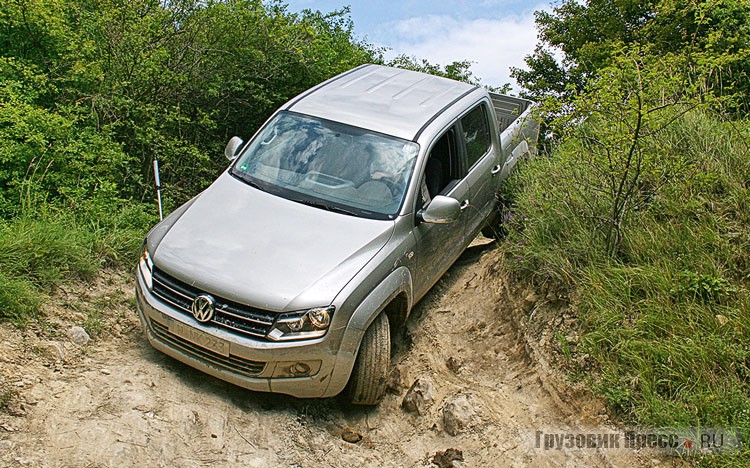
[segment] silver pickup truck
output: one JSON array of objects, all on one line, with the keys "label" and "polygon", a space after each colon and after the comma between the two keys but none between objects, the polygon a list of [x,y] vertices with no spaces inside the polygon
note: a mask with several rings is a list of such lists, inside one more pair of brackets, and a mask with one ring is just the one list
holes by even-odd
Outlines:
[{"label": "silver pickup truck", "polygon": [[302,397],[329,397],[343,392],[353,404],[377,404],[383,395],[390,363],[391,337],[403,327],[415,303],[421,299],[482,229],[496,222],[496,191],[520,156],[534,151],[539,129],[531,114],[532,101],[491,93],[480,87],[422,73],[368,64],[335,77],[295,97],[273,114],[248,142],[232,137],[225,152],[232,163],[213,184],[154,227],[145,238],[137,270],[137,308],[149,342],[158,350],[218,378],[255,391],[277,392]]}]

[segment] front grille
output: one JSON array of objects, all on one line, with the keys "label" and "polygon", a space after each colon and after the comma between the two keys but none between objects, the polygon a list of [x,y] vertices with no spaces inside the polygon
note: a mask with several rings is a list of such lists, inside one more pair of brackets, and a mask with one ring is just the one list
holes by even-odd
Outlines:
[{"label": "front grille", "polygon": [[[245,335],[256,337],[265,338],[273,323],[277,314],[271,311],[267,311],[244,305],[218,297],[213,296],[215,300],[215,313],[211,323],[224,327]],[[153,293],[162,300],[171,304],[181,311],[192,315],[191,307],[194,299],[204,292],[173,277],[154,267],[153,276]]]},{"label": "front grille", "polygon": [[249,376],[257,376],[265,370],[266,362],[254,361],[230,354],[226,357],[207,349],[201,347],[170,332],[168,327],[152,319],[150,319],[150,325],[155,335],[161,340],[184,352],[193,356],[204,362],[241,374]]}]

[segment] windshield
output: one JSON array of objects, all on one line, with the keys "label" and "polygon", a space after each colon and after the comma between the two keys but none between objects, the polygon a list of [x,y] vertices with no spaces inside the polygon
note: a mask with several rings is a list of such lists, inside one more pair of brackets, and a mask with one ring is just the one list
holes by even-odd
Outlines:
[{"label": "windshield", "polygon": [[412,142],[329,121],[283,111],[271,120],[238,159],[232,170],[232,174],[258,188],[292,200],[331,210],[378,219],[394,219],[401,205],[418,151],[418,145]]}]

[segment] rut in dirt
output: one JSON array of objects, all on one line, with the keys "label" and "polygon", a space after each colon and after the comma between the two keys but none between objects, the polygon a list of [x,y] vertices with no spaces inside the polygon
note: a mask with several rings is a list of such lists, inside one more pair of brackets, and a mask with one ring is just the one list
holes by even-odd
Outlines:
[{"label": "rut in dirt", "polygon": [[[9,466],[250,466],[348,467],[353,466],[432,466],[437,453],[461,453],[461,466],[558,466],[565,464],[588,466],[640,466],[642,461],[629,456],[615,462],[599,453],[545,452],[532,447],[534,428],[575,427],[604,418],[599,406],[571,405],[536,363],[528,343],[511,315],[519,312],[508,296],[507,283],[491,268],[498,260],[493,244],[470,248],[414,310],[394,355],[389,391],[381,405],[372,409],[347,406],[341,399],[305,400],[279,395],[254,393],[214,379],[153,350],[142,335],[132,304],[129,275],[122,275],[117,287],[126,295],[116,323],[121,333],[102,336],[61,367],[32,351],[30,363],[20,352],[1,367],[8,376],[13,368],[35,381],[23,388],[23,397],[32,402],[26,415],[0,418],[12,431],[0,431],[0,441],[7,450],[0,453],[0,463]],[[429,383],[430,397],[416,414],[401,407],[408,389],[416,379]],[[464,408],[465,423],[447,428],[445,412]],[[29,348],[31,339],[15,337],[20,349]],[[114,294],[106,289],[95,294]]]}]

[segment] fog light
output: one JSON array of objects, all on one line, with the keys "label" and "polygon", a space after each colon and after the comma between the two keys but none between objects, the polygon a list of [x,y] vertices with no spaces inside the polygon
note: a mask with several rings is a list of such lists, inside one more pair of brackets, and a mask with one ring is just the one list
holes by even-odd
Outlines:
[{"label": "fog light", "polygon": [[291,373],[296,376],[301,376],[308,375],[310,371],[310,366],[307,364],[303,362],[299,362],[295,364],[290,368],[290,373]]},{"label": "fog light", "polygon": [[309,361],[287,361],[277,362],[273,373],[272,378],[292,378],[309,377],[318,373],[321,367],[322,361],[318,360],[311,360]]}]

